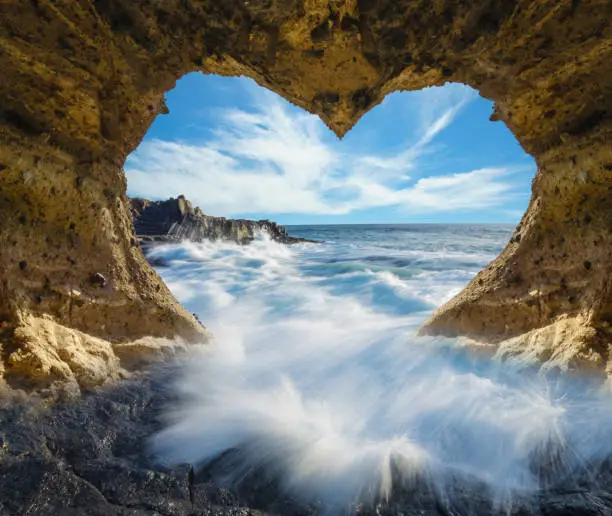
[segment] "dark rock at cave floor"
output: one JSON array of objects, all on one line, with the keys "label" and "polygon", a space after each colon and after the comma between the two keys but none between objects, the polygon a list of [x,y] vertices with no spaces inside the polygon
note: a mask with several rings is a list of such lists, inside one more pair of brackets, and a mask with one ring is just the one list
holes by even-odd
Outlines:
[{"label": "dark rock at cave floor", "polygon": [[[239,485],[232,488],[219,484],[225,473],[244,466],[240,450],[228,450],[203,469],[195,470],[192,464],[165,466],[156,461],[148,447],[148,439],[162,427],[160,416],[169,405],[176,405],[177,400],[170,387],[177,372],[176,365],[167,365],[119,384],[87,394],[83,399],[48,406],[31,400],[8,400],[0,412],[0,514],[63,515],[91,514],[96,515],[236,515],[271,514],[287,516],[325,514],[396,515],[499,514],[499,509],[489,498],[484,484],[468,478],[445,479],[446,489],[442,497],[426,478],[406,486],[396,482],[390,500],[373,505],[364,504],[337,511],[315,500],[305,504],[279,490],[280,476],[252,468]],[[612,505],[612,495],[608,490],[612,469],[606,463],[566,485],[557,485],[528,498],[517,498],[508,514],[518,515],[608,514]]]}]

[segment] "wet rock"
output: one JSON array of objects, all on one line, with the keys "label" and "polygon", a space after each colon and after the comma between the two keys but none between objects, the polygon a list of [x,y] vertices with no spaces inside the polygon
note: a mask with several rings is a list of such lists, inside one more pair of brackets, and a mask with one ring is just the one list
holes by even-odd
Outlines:
[{"label": "wet rock", "polygon": [[141,241],[146,243],[188,240],[199,242],[206,240],[227,240],[236,242],[240,244],[247,244],[253,240],[258,232],[265,232],[275,241],[286,244],[314,241],[290,236],[285,227],[269,220],[228,219],[223,217],[215,217],[204,214],[199,207],[193,207],[190,201],[181,195],[177,199],[172,198],[165,201],[151,201],[139,198],[131,198],[131,210],[134,221],[134,228]]},{"label": "wet rock", "polygon": [[[79,399],[50,406],[34,398],[23,398],[14,393],[0,400],[0,515],[27,514],[35,516],[122,515],[212,515],[345,516],[349,514],[394,516],[468,514],[487,516],[502,514],[529,516],[541,515],[556,516],[575,514],[598,515],[611,513],[612,497],[609,488],[612,477],[611,460],[592,465],[565,481],[532,494],[518,493],[511,497],[511,503],[499,505],[486,485],[468,476],[448,475],[444,478],[422,475],[408,481],[394,475],[392,495],[387,499],[376,499],[346,507],[335,507],[320,500],[310,500],[282,490],[282,471],[252,467],[240,450],[230,450],[201,468],[190,464],[165,464],[152,454],[148,439],[163,427],[162,413],[179,402],[171,388],[179,371],[173,366],[164,366],[115,385],[92,392]],[[244,471],[241,482],[230,484],[226,482],[228,472]]]}]

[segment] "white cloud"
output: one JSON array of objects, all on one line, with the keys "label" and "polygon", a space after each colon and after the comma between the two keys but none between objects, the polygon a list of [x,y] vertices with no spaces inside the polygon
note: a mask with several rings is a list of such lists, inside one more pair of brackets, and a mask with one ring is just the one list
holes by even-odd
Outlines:
[{"label": "white cloud", "polygon": [[271,93],[259,96],[257,111],[234,109],[220,111],[217,129],[209,140],[200,145],[157,140],[145,141],[129,159],[126,168],[131,194],[154,199],[165,198],[183,193],[206,212],[217,215],[229,215],[252,212],[279,213],[344,214],[369,208],[395,206],[409,212],[429,213],[483,208],[501,204],[512,187],[504,179],[508,171],[500,168],[476,170],[458,174],[438,175],[411,181],[410,176],[418,161],[439,133],[449,126],[463,107],[475,95],[468,89],[456,88],[451,96],[442,89],[430,91],[420,113],[420,133],[415,143],[406,146],[406,150],[392,155],[362,155],[357,149],[347,153],[330,135],[317,117],[294,109]]},{"label": "white cloud", "polygon": [[414,187],[404,192],[406,202],[418,206],[425,211],[434,212],[462,210],[474,208],[474,202],[480,208],[491,207],[502,203],[511,186],[499,180],[508,174],[507,169],[491,168],[475,170],[470,172],[441,176],[423,178],[418,180]]}]

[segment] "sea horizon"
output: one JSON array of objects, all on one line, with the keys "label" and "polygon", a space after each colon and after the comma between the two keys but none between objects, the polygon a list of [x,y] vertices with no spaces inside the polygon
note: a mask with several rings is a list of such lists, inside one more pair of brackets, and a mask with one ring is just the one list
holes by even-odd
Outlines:
[{"label": "sea horizon", "polygon": [[309,226],[417,226],[421,225],[444,226],[472,226],[476,225],[491,226],[517,226],[521,221],[515,223],[511,222],[394,222],[386,223],[382,222],[362,223],[312,223],[290,224],[277,223],[286,227]]}]

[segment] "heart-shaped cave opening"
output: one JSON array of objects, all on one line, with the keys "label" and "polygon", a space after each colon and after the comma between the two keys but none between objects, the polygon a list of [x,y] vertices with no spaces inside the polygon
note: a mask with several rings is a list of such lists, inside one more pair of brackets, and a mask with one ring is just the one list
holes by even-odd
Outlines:
[{"label": "heart-shaped cave opening", "polygon": [[[553,371],[596,371],[598,381],[610,371],[612,208],[611,88],[609,4],[597,1],[524,2],[272,1],[63,2],[2,2],[0,32],[0,325],[2,387],[24,388],[51,395],[74,394],[124,378],[141,365],[173,357],[179,347],[192,351],[182,369],[164,368],[43,413],[10,405],[0,480],[3,507],[15,514],[39,506],[52,513],[85,507],[106,514],[126,510],[205,512],[241,506],[283,514],[330,512],[360,499],[377,504],[353,507],[359,513],[399,513],[414,509],[444,513],[600,512],[610,496],[591,480],[609,474],[609,400],[567,374],[547,383]],[[129,203],[124,165],[158,115],[167,111],[164,96],[180,78],[194,71],[248,77],[320,117],[346,143],[340,145],[311,118],[285,105],[263,109],[264,104],[217,111],[207,149],[198,141],[147,141],[127,163],[131,189],[169,181],[164,167],[200,174],[193,161],[213,165],[214,194],[189,184],[166,194],[176,196],[167,224],[185,235],[208,219],[188,199],[212,215],[271,216],[288,224],[307,221],[294,211],[305,204],[326,223],[376,213],[390,223],[405,215],[398,207],[446,208],[435,217],[505,198],[504,184],[520,172],[491,172],[506,163],[492,146],[467,153],[484,164],[437,175],[447,149],[439,146],[472,106],[482,105],[482,138],[471,138],[475,126],[455,134],[455,140],[483,142],[504,126],[487,124],[486,118],[503,121],[537,165],[528,208],[513,232],[480,226],[470,232],[388,226],[385,230],[291,226],[289,234],[326,243],[289,246],[248,234],[250,224],[226,222],[248,246],[222,241],[157,245],[151,253],[159,273],[147,262],[130,214],[146,207]],[[444,117],[426,91],[411,97],[395,94],[450,82],[471,86],[496,106],[476,100]],[[433,120],[409,120],[410,140],[380,121],[376,133],[359,138],[358,119],[394,118],[419,95]],[[148,437],[161,430],[158,413],[174,407],[167,427],[152,440],[154,456],[143,450]],[[468,285],[423,322],[424,316],[469,281]],[[536,363],[543,374],[537,378],[520,367]],[[191,312],[199,313],[214,331],[214,339]],[[236,499],[218,484],[238,487]],[[309,142],[295,151],[295,138]],[[400,179],[393,173],[411,163]]]},{"label": "heart-shaped cave opening", "polygon": [[[234,305],[236,289],[249,289],[260,279],[255,272],[261,265],[275,269],[269,260],[286,252],[299,263],[299,275],[318,268],[310,260],[310,246],[282,250],[273,243],[326,242],[319,247],[320,258],[331,263],[327,280],[350,300],[352,295],[368,294],[364,309],[413,316],[422,323],[431,312],[453,297],[504,249],[529,201],[529,185],[536,168],[533,158],[524,152],[506,126],[490,120],[494,104],[466,85],[454,84],[389,95],[340,140],[320,119],[245,78],[231,78],[195,73],[182,78],[167,95],[163,109],[136,150],[127,158],[125,169],[136,236],[147,257],[185,307],[219,335],[225,334],[232,318],[239,320],[241,304]],[[229,255],[236,252],[245,265],[243,281],[231,282],[232,273],[213,275]],[[175,270],[187,258],[198,266],[192,272]],[[270,250],[257,241],[263,231],[272,241]],[[354,235],[355,257],[343,249]],[[377,237],[387,232],[393,237],[387,243]],[[256,243],[246,250],[228,245]],[[336,240],[341,243],[336,255],[332,249]],[[364,246],[366,238],[372,238],[372,248]],[[280,303],[292,306],[291,298]],[[281,294],[269,293],[274,300]]]},{"label": "heart-shaped cave opening", "polygon": [[[196,70],[233,76],[245,75],[316,114],[338,135],[345,135],[365,113],[393,92],[441,85],[452,81],[469,85],[496,103],[491,118],[504,121],[538,166],[529,207],[503,252],[422,326],[423,333],[466,337],[495,344],[503,354],[525,354],[564,369],[589,368],[605,371],[610,337],[610,176],[609,117],[607,28],[598,3],[566,2],[551,10],[546,5],[457,4],[427,8],[417,3],[357,2],[278,5],[258,2],[233,3],[218,9],[211,4],[184,2],[181,8],[103,1],[90,11],[74,6],[6,6],[2,119],[2,265],[0,273],[4,377],[15,384],[22,381],[48,385],[60,380],[87,388],[121,376],[124,367],[150,354],[163,354],[177,336],[188,342],[207,340],[207,332],[176,301],[144,258],[131,222],[123,165],[164,105],[163,96],[183,75]],[[321,206],[375,203],[375,189],[385,185],[377,174],[370,192],[359,183],[350,187],[333,173],[320,181],[342,185],[313,200]],[[449,186],[427,178],[411,186],[429,193]],[[408,182],[403,193],[414,202]],[[40,18],[48,21],[40,31]]]}]

